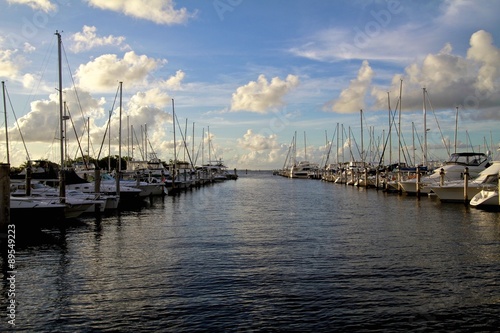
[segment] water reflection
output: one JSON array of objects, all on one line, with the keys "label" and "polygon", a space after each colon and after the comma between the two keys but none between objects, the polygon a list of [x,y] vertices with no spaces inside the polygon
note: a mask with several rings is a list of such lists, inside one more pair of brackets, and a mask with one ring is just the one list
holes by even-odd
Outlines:
[{"label": "water reflection", "polygon": [[[292,180],[250,172],[238,180],[203,188],[177,196],[154,199],[143,207],[109,216],[85,219],[61,229],[46,229],[44,240],[19,248],[18,261],[23,278],[19,282],[19,321],[21,329],[27,331],[221,331],[274,330],[317,331],[370,330],[375,327],[387,330],[410,330],[426,328],[433,331],[446,328],[475,329],[498,327],[500,293],[496,283],[500,267],[500,214],[469,209],[463,205],[446,205],[429,198],[420,199],[308,180]],[[442,326],[443,321],[452,326]]]}]

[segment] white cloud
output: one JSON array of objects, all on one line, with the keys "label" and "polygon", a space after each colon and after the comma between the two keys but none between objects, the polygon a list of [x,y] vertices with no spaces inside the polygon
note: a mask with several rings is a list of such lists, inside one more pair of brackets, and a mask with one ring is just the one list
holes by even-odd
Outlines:
[{"label": "white cloud", "polygon": [[[429,93],[431,102],[434,109],[449,109],[459,106],[476,119],[481,117],[481,110],[485,110],[483,116],[491,119],[491,115],[496,113],[499,120],[498,111],[493,113],[488,109],[492,107],[498,108],[500,97],[495,92],[500,89],[500,50],[493,45],[492,35],[482,30],[473,34],[470,39],[470,47],[467,52],[467,57],[453,54],[451,45],[447,44],[439,53],[426,55],[422,62],[415,62],[406,67],[404,75],[398,74],[394,76],[389,91],[395,92],[399,95],[400,78],[403,78],[403,109],[410,110],[417,110],[422,108],[422,88],[426,88]],[[375,108],[382,109],[387,109],[387,90],[376,86],[372,92],[376,99]]]},{"label": "white cloud", "polygon": [[299,80],[297,76],[289,74],[285,81],[275,76],[269,83],[263,74],[260,74],[257,81],[250,81],[247,85],[239,87],[232,96],[231,111],[248,111],[260,113],[266,113],[270,108],[283,105],[284,104],[283,99],[285,95],[299,84]]},{"label": "white cloud", "polygon": [[495,90],[498,91],[500,75],[500,50],[493,45],[493,40],[492,35],[483,30],[480,30],[472,35],[470,39],[470,47],[467,53],[467,58],[478,62],[480,65],[478,72],[477,80],[475,84],[476,88],[483,92],[493,93]]},{"label": "white cloud", "polygon": [[237,140],[240,147],[244,149],[248,149],[256,151],[275,149],[279,148],[279,144],[276,140],[277,138],[276,134],[272,134],[268,136],[263,136],[265,135],[255,133],[249,128],[242,138],[240,138]]},{"label": "white cloud", "polygon": [[163,108],[171,104],[171,97],[169,96],[158,88],[153,88],[145,92],[138,92],[133,96],[130,99],[129,105],[133,108],[133,106],[140,107],[145,107],[143,106],[152,107]]},{"label": "white cloud", "polygon": [[300,43],[289,48],[289,52],[293,55],[323,62],[333,62],[347,60],[368,60],[372,62],[376,60],[401,64],[423,58],[428,50],[432,50],[448,42],[457,42],[457,39],[450,41],[450,38],[457,38],[479,27],[486,30],[496,28],[498,19],[496,14],[500,9],[500,2],[493,0],[482,0],[480,6],[475,0],[446,0],[441,2],[420,2],[380,1],[362,2],[363,6],[373,8],[360,10],[367,15],[348,28],[333,26],[328,27],[303,37]]},{"label": "white cloud", "polygon": [[127,86],[129,87],[145,85],[148,75],[167,60],[159,60],[147,57],[146,55],[138,55],[131,51],[125,54],[123,59],[119,59],[117,55],[113,54],[109,54],[103,55],[86,64],[80,65],[75,74],[79,84],[84,89],[89,90],[112,91],[118,86],[118,82],[122,81],[124,85],[124,90]]},{"label": "white cloud", "polygon": [[37,49],[34,46],[27,42],[26,41],[23,45],[23,52],[26,53],[32,53]]},{"label": "white cloud", "polygon": [[161,86],[171,90],[181,90],[181,85],[182,81],[185,77],[185,73],[181,70],[178,70],[175,75],[170,77],[166,80],[160,83]]},{"label": "white cloud", "polygon": [[158,24],[164,24],[169,25],[178,24],[182,24],[186,22],[191,18],[195,16],[195,13],[189,13],[186,8],[175,9],[175,4],[173,0],[115,0],[111,1],[107,0],[87,0],[90,5],[98,8],[122,13],[129,16],[152,21]]},{"label": "white cloud", "polygon": [[8,0],[6,1],[10,4],[17,4],[26,5],[33,9],[34,10],[40,10],[46,12],[54,11],[58,8],[49,0]]},{"label": "white cloud", "polygon": [[18,52],[11,50],[0,50],[0,77],[15,78],[18,76],[20,69],[19,63],[16,58],[17,58],[16,53]]},{"label": "white cloud", "polygon": [[351,80],[349,87],[343,90],[340,94],[339,98],[332,102],[329,102],[328,105],[332,105],[329,110],[339,113],[352,113],[359,112],[359,110],[365,108],[365,100],[368,90],[369,90],[374,73],[367,60],[364,60],[360,68],[356,79]]},{"label": "white cloud", "polygon": [[95,26],[90,26],[84,25],[82,31],[74,34],[69,38],[73,41],[73,45],[70,48],[73,52],[78,53],[78,52],[87,51],[96,47],[108,45],[120,46],[125,40],[125,37],[121,36],[117,37],[111,35],[104,37],[98,37],[96,33],[97,30]]},{"label": "white cloud", "polygon": [[[20,141],[19,131],[21,131],[26,141],[51,143],[57,138],[59,138],[59,96],[57,92],[49,95],[48,99],[34,101],[30,104],[31,109],[29,113],[23,116],[18,119],[19,129],[15,128],[9,129],[9,136],[14,141]],[[92,119],[102,118],[105,114],[103,106],[104,104],[104,99],[96,99],[91,96],[89,92],[80,90],[76,94],[73,89],[64,89],[64,99],[76,129],[80,133],[84,122],[86,121],[82,116],[82,112],[87,117]],[[74,134],[71,122],[67,122],[68,132],[67,138],[74,138]],[[28,150],[30,149],[28,143]]]}]

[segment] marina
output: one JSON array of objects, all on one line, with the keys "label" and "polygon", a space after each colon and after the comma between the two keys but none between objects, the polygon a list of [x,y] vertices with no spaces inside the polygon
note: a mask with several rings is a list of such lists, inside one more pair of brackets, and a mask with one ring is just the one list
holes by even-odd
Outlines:
[{"label": "marina", "polygon": [[1,333],[6,332],[321,332],[500,332],[500,111],[499,1],[315,1],[291,0],[285,1],[101,1],[10,0],[1,10],[0,58],[2,114],[0,122],[0,215]]},{"label": "marina", "polygon": [[[261,331],[492,331],[500,326],[500,295],[497,278],[500,271],[500,217],[498,213],[471,208],[462,204],[443,203],[434,197],[419,198],[365,188],[309,179],[290,179],[274,176],[269,171],[241,173],[238,180],[212,184],[171,196],[154,197],[152,201],[144,200],[142,206],[108,215],[82,217],[61,227],[43,229],[42,234],[22,245],[23,231],[17,230],[16,332],[81,331],[95,332],[122,331],[126,332]],[[1,331],[10,331],[5,322],[0,322]],[[3,275],[7,271],[4,257],[2,264]],[[2,298],[1,308],[6,308],[6,298]]]}]

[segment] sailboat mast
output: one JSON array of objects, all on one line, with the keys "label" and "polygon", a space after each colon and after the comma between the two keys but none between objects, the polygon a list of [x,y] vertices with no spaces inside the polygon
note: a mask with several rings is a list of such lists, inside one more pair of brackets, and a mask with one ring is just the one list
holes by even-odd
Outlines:
[{"label": "sailboat mast", "polygon": [[424,86],[423,91],[423,123],[424,129],[423,127],[424,135],[424,146],[423,161],[423,165],[426,166],[427,166],[427,134],[426,115],[426,89]]},{"label": "sailboat mast", "polygon": [[388,165],[391,165],[392,163],[392,126],[391,115],[390,96],[390,92],[387,92],[388,100],[388,110],[389,120],[388,118],[389,124],[389,129],[388,133],[389,137],[389,161]]},{"label": "sailboat mast", "polygon": [[[119,81],[119,94],[120,92],[119,101],[119,123],[118,146],[119,144],[118,151],[118,173],[122,171],[121,164],[121,146],[122,140],[121,136],[122,128],[122,86],[123,82]],[[120,176],[119,173],[118,176]]]},{"label": "sailboat mast", "polygon": [[401,162],[401,130],[402,102],[402,85],[403,81],[401,78],[400,83],[399,106],[398,133],[398,164],[402,163]]},{"label": "sailboat mast", "polygon": [[363,133],[363,111],[361,108],[360,112],[360,116],[361,122],[360,120],[361,128],[361,162],[364,162],[364,150]]},{"label": "sailboat mast", "polygon": [[307,148],[306,137],[306,133],[304,130],[304,160],[307,161]]},{"label": "sailboat mast", "polygon": [[177,160],[176,144],[176,140],[175,121],[175,114],[174,99],[172,99],[172,107],[173,125],[173,133],[174,147],[174,151],[173,170],[173,174],[172,176],[175,181],[176,160]]},{"label": "sailboat mast", "polygon": [[458,123],[458,105],[456,108],[455,126],[455,130],[454,147],[454,153],[458,152],[457,151],[457,139]]},{"label": "sailboat mast", "polygon": [[4,115],[5,126],[6,144],[6,148],[7,164],[10,164],[9,143],[8,140],[8,130],[7,117],[6,100],[5,87],[5,83],[3,80],[2,82],[3,99]]},{"label": "sailboat mast", "polygon": [[64,137],[65,135],[64,131],[63,116],[63,108],[62,85],[62,57],[61,46],[62,42],[60,33],[56,30],[56,34],[58,41],[58,80],[59,102],[59,109],[60,149],[60,159],[59,182],[59,195],[61,203],[65,203],[65,194],[64,171]]}]

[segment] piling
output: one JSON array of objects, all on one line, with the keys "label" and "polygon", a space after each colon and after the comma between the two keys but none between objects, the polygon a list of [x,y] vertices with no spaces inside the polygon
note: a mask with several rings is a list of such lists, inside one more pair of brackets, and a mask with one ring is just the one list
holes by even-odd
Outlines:
[{"label": "piling", "polygon": [[117,171],[115,177],[116,175],[115,184],[116,190],[116,194],[119,198],[120,196],[120,185],[121,171]]},{"label": "piling", "polygon": [[421,183],[421,174],[420,167],[417,166],[416,169],[416,195],[418,199],[420,197]]},{"label": "piling", "polygon": [[[100,199],[100,189],[101,181],[100,170],[97,166],[94,171],[94,191],[96,195],[96,197],[99,197]],[[95,206],[95,212],[96,214],[100,212],[98,203]]]},{"label": "piling", "polygon": [[465,167],[463,176],[464,182],[464,201],[466,204],[469,200],[468,199],[468,188],[469,174],[468,167]]},{"label": "piling", "polygon": [[368,187],[368,170],[366,167],[364,170],[364,185],[367,189]]},{"label": "piling", "polygon": [[10,174],[9,176],[10,170],[10,164],[6,163],[2,163],[0,166],[0,233],[6,233],[8,227],[7,227],[10,223]]},{"label": "piling", "polygon": [[377,167],[376,171],[375,186],[378,191],[380,184],[379,178],[380,176],[380,172],[378,168]]},{"label": "piling", "polygon": [[398,193],[401,194],[402,194],[402,188],[400,183],[402,179],[402,177],[400,167],[398,167],[397,175],[398,187],[397,185]]},{"label": "piling", "polygon": [[25,182],[25,196],[31,196],[31,184],[32,174],[32,170],[30,166],[29,165],[26,169]]}]

